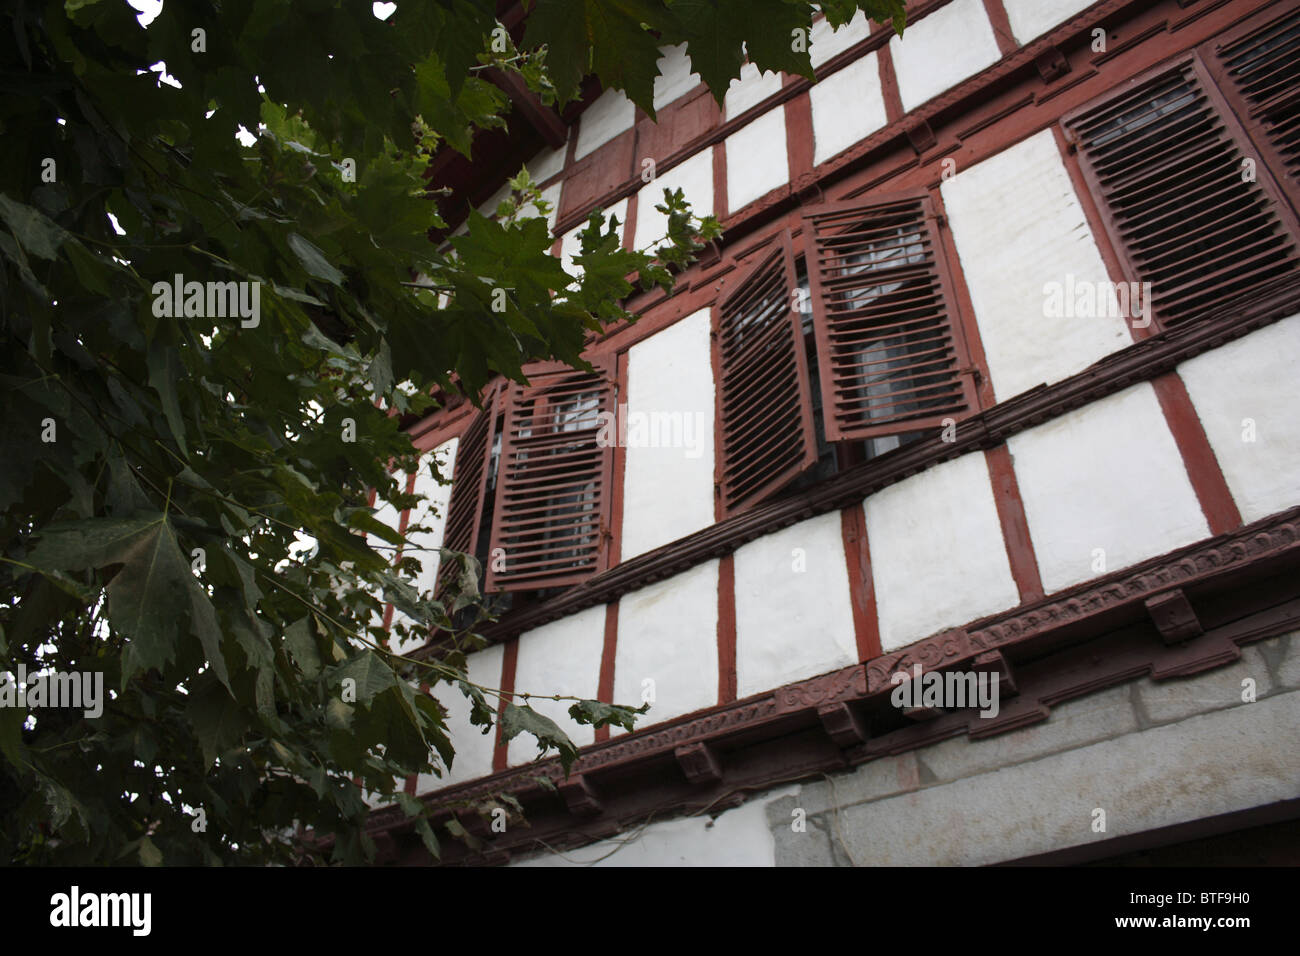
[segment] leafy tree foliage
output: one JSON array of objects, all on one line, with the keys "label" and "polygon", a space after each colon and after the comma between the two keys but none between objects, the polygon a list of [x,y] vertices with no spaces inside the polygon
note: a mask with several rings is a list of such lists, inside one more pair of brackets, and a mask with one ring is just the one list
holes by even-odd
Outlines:
[{"label": "leafy tree foliage", "polygon": [[[451,614],[477,600],[472,558],[445,605],[413,587],[421,556],[391,557],[405,538],[376,519],[369,492],[401,509],[417,503],[395,476],[418,466],[399,416],[431,411],[436,388],[474,395],[495,374],[518,378],[525,362],[551,357],[578,366],[586,333],[623,318],[630,274],[664,286],[718,225],[692,216],[679,194],[665,196],[671,234],[656,253],[622,251],[613,222],[595,214],[583,235],[580,279],[554,259],[540,196],[524,171],[495,219],[472,214],[467,232],[441,252],[428,233],[444,228],[423,176],[438,149],[471,153],[474,131],[513,122],[508,97],[481,77],[484,65],[515,71],[547,102],[566,102],[589,72],[650,111],[659,47],[685,41],[696,68],[719,98],[747,54],[761,67],[811,75],[805,42],[812,6],[785,0],[535,0],[520,47],[504,43],[488,2],[405,0],[383,21],[363,2],[170,1],[146,29],[122,0],[16,0],[0,54],[5,158],[0,168],[0,300],[5,348],[0,359],[0,671],[102,672],[104,712],[0,706],[0,855],[21,863],[253,863],[367,859],[365,791],[402,803],[433,853],[439,844],[419,801],[393,790],[395,779],[446,768],[455,756],[438,696],[463,692],[485,733],[497,715],[493,689],[470,684],[465,668],[475,629],[459,630],[447,651],[420,662],[394,655],[379,620],[389,601],[414,623],[395,624],[397,638],[451,627]],[[505,735],[527,731],[571,762],[575,748],[554,724],[516,700],[503,713]],[[168,291],[189,281],[245,284],[244,313]],[[822,3],[833,23],[844,23],[858,8],[902,26],[903,0]],[[575,700],[577,720],[633,726],[632,709]]]}]

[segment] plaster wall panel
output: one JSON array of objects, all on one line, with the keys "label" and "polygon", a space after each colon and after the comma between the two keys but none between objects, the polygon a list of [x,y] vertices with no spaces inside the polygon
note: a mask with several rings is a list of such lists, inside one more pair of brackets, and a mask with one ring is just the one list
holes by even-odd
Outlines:
[{"label": "plaster wall panel", "polygon": [[582,113],[574,156],[575,160],[582,158],[623,132],[632,128],[635,116],[635,105],[619,90],[611,89],[604,92]]},{"label": "plaster wall panel", "polygon": [[667,217],[654,208],[663,202],[663,190],[681,188],[695,215],[702,216],[713,214],[714,202],[712,149],[705,149],[668,170],[641,188],[638,194],[634,248],[647,249],[664,240],[667,230]]},{"label": "plaster wall panel", "polygon": [[618,436],[625,445],[624,498],[621,553],[624,561],[714,524],[714,413],[715,391],[711,362],[709,309],[696,312],[631,347],[628,355],[627,433]]},{"label": "plaster wall panel", "polygon": [[1209,529],[1152,386],[1143,382],[1008,439],[1044,588],[1050,593],[1209,537]]},{"label": "plaster wall panel", "polygon": [[725,149],[727,168],[727,181],[728,211],[734,214],[746,205],[788,182],[789,174],[784,107],[779,107],[768,111],[725,139]]},{"label": "plaster wall panel", "polygon": [[[605,606],[602,604],[519,635],[514,688],[517,701],[519,694],[569,695],[591,700],[597,697],[604,640]],[[554,721],[579,748],[594,743],[593,727],[575,723],[567,712],[573,701],[533,699],[529,703],[534,710]],[[538,756],[537,740],[530,734],[522,733],[508,744],[509,762],[511,766],[530,762]]]},{"label": "plaster wall panel", "polygon": [[839,512],[829,512],[750,542],[734,552],[738,697],[744,697],[856,663],[858,658]]},{"label": "plaster wall panel", "polygon": [[754,64],[746,62],[742,67],[739,77],[732,80],[724,98],[724,106],[725,118],[729,120],[779,92],[782,86],[783,78],[781,74],[773,71],[760,71]]},{"label": "plaster wall panel", "polygon": [[[458,687],[440,683],[431,688],[432,694],[448,711],[447,725],[455,755],[451,769],[440,778],[431,774],[420,774],[417,781],[417,793],[422,794],[455,784],[473,780],[492,774],[496,736],[495,725],[485,734],[470,722],[471,703]],[[467,663],[468,676],[471,682],[491,688],[500,687],[503,658],[503,645],[496,645],[469,655]],[[487,701],[495,709],[496,698],[488,694]]]},{"label": "plaster wall panel", "polygon": [[692,70],[691,63],[686,53],[686,43],[675,46],[666,47],[661,50],[662,55],[658,63],[660,75],[656,77],[654,82],[653,105],[656,112],[692,90],[701,82],[700,76]]},{"label": "plaster wall panel", "polygon": [[[1054,383],[1077,373],[1104,356],[1132,344],[1132,337],[1119,313],[1118,300],[1094,238],[1050,131],[1043,131],[941,183],[941,191],[965,281],[969,290],[997,401],[1004,400],[1042,383]],[[1076,294],[1065,304],[1065,288],[1093,289],[1098,304],[1084,318],[1076,314]],[[1061,308],[1049,310],[1047,289],[1053,282],[1061,288]]]},{"label": "plaster wall panel", "polygon": [[[439,550],[443,540],[447,510],[451,489],[450,478],[453,473],[458,438],[452,438],[423,455],[416,476],[414,493],[426,496],[426,500],[411,510],[407,536],[411,550],[404,551],[404,555],[412,556],[421,562],[422,570],[415,584],[420,592],[431,591],[435,585],[440,559]],[[425,640],[417,638],[395,647],[399,654],[423,646]],[[449,480],[443,485],[432,476],[429,465],[433,461],[438,462],[440,474]],[[410,619],[395,610],[394,623],[400,619],[410,623]],[[413,530],[418,526],[427,526],[427,531]]]},{"label": "plaster wall panel", "polygon": [[909,112],[999,60],[1001,55],[981,0],[954,0],[945,6],[906,27],[904,40],[896,35],[891,37],[890,48],[904,110]]},{"label": "plaster wall panel", "polygon": [[883,651],[891,652],[937,632],[1017,605],[1020,597],[1010,569],[984,454],[974,453],[946,462],[880,491],[865,501],[867,531]]},{"label": "plaster wall panel", "polygon": [[1093,5],[1096,0],[1002,0],[1015,38],[1022,46],[1078,13]]},{"label": "plaster wall panel", "polygon": [[557,148],[545,148],[534,156],[526,165],[529,172],[534,182],[544,182],[548,179],[560,173],[563,169],[567,152],[567,141],[566,144]]},{"label": "plaster wall panel", "polygon": [[545,852],[526,858],[511,861],[510,866],[545,867],[593,866],[600,867],[677,867],[686,866],[739,867],[770,867],[775,865],[775,842],[768,828],[767,802],[795,793],[797,788],[788,787],[763,794],[764,800],[752,800],[714,817],[704,814],[653,822],[639,830],[635,839],[621,833],[618,838],[564,851],[563,855]]},{"label": "plaster wall panel", "polygon": [[[586,219],[580,225],[571,230],[562,237],[561,244],[561,260],[563,268],[571,275],[582,276],[582,267],[574,262],[574,257],[581,253],[581,244],[579,235],[586,227]],[[625,233],[627,209],[627,199],[621,199],[605,210],[605,220],[607,226],[610,215],[616,216],[619,222],[618,231],[621,240]]]},{"label": "plaster wall panel", "polygon": [[870,35],[870,23],[865,14],[859,10],[849,22],[834,31],[824,17],[813,23],[810,33],[809,55],[815,69]]},{"label": "plaster wall panel", "polygon": [[[715,559],[626,595],[620,600],[615,665],[614,702],[640,706],[651,692],[650,711],[637,720],[638,729],[717,704],[718,691],[717,612],[718,563]],[[622,729],[612,728],[612,736],[623,733]]]},{"label": "plaster wall panel", "polygon": [[1183,380],[1244,521],[1248,523],[1300,504],[1300,375],[1300,314],[1269,326],[1182,364],[1177,371]]},{"label": "plaster wall panel", "polygon": [[887,120],[879,73],[877,56],[874,52],[856,60],[813,86],[809,92],[814,139],[814,164],[823,163],[885,125]]}]

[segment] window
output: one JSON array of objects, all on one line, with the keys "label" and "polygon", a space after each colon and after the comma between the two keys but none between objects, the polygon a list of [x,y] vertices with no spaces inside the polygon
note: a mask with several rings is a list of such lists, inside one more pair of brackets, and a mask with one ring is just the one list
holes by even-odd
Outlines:
[{"label": "window", "polygon": [[950,284],[928,195],[821,204],[804,213],[804,270],[798,264],[787,233],[714,308],[714,338],[720,385],[718,488],[725,512],[732,513],[800,480],[801,476],[832,472],[837,445],[853,460],[865,460],[916,439],[925,430],[970,413],[976,406],[974,385],[959,328],[952,316]]},{"label": "window", "polygon": [[1063,119],[1069,137],[1076,143],[1086,179],[1107,220],[1132,281],[1149,282],[1153,316],[1166,325],[1187,321],[1233,306],[1252,290],[1297,276],[1296,219],[1278,183],[1294,186],[1300,143],[1300,60],[1300,14],[1293,14],[1235,40],[1203,48],[1218,75],[1217,83],[1198,54],[1142,77]]},{"label": "window", "polygon": [[611,481],[612,445],[598,440],[602,424],[616,408],[617,392],[610,365],[602,361],[595,372],[583,372],[553,364],[524,368],[530,384],[511,383],[494,393],[463,435],[456,463],[444,547],[477,555],[485,569],[485,591],[520,592],[568,586],[604,569],[608,559],[608,529],[604,519]]}]

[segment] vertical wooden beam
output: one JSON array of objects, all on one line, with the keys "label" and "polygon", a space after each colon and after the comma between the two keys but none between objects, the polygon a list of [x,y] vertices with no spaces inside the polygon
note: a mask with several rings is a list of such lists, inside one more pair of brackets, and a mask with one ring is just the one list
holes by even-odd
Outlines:
[{"label": "vertical wooden beam", "polygon": [[851,604],[859,662],[872,660],[882,654],[877,610],[864,509],[860,503],[841,510],[841,531],[849,580]]},{"label": "vertical wooden beam", "polygon": [[1023,504],[1008,445],[1003,444],[984,452],[1010,568],[1022,604],[1043,598],[1045,594]]},{"label": "vertical wooden beam", "polygon": [[725,704],[737,700],[735,579],[734,574],[734,554],[727,554],[719,560],[717,641],[718,645],[719,679],[718,704]]},{"label": "vertical wooden beam", "polygon": [[1016,51],[1019,46],[1015,38],[1002,0],[982,0],[1000,52],[1004,57]]},{"label": "vertical wooden beam", "polygon": [[1243,523],[1241,515],[1185,386],[1178,374],[1172,371],[1150,380],[1182,458],[1187,474],[1212,534],[1220,535],[1240,527]]},{"label": "vertical wooden beam", "polygon": [[[597,695],[597,699],[604,703],[613,703],[619,603],[616,599],[606,605],[605,625]],[[596,742],[604,742],[610,738],[610,728],[606,726],[594,730]]]},{"label": "vertical wooden beam", "polygon": [[518,637],[506,642],[503,646],[502,672],[499,685],[502,695],[498,702],[497,723],[495,730],[495,747],[493,757],[493,772],[505,771],[508,766],[508,744],[502,739],[501,720],[507,702],[512,701],[514,690],[518,650]]}]

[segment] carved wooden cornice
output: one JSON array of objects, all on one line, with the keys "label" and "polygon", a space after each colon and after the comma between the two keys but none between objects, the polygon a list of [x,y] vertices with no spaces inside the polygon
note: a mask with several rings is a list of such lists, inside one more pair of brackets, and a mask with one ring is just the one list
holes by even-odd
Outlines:
[{"label": "carved wooden cornice", "polygon": [[[787,780],[844,768],[955,736],[987,737],[1042,721],[1058,703],[1145,675],[1157,680],[1193,674],[1236,661],[1243,644],[1300,628],[1300,510],[1299,506],[1231,532],[1074,587],[1034,603],[937,634],[894,653],[592,746],[581,754],[566,779],[557,759],[522,766],[421,797],[437,818],[454,806],[509,792],[523,803],[531,826],[500,836],[480,828],[497,861],[542,839],[552,846],[574,846],[607,836],[646,816],[722,807]],[[910,722],[890,705],[890,676],[918,664],[925,670],[997,670],[1003,690],[999,715],[983,720],[971,708]],[[402,810],[391,806],[373,813],[368,829],[392,859],[424,859]],[[1196,616],[1196,603],[1213,601],[1215,626],[1171,644],[1149,607],[1171,594],[1180,621]],[[536,783],[539,776],[552,780],[555,792]],[[457,862],[455,847],[449,849],[448,862]]]}]

